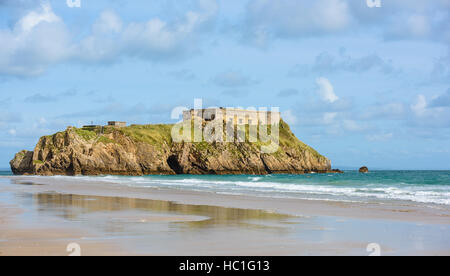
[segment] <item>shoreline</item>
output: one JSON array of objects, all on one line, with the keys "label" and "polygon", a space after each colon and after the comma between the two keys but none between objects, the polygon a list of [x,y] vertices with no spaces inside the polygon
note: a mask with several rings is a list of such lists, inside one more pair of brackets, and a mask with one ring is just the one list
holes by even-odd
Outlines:
[{"label": "shoreline", "polygon": [[[203,176],[207,175],[226,176],[252,175],[253,176],[278,175],[295,175],[318,174],[341,174],[346,172],[339,169],[330,169],[328,170],[300,170],[278,171],[264,171],[260,172],[248,171],[241,171],[243,170],[235,171],[230,170],[228,171],[214,171],[214,173],[207,172],[201,173],[196,173],[186,174],[192,176]],[[91,171],[81,174],[64,173],[52,172],[48,172],[40,174],[28,173],[16,174],[11,170],[12,175],[17,177],[24,176],[45,176],[49,177],[54,176],[74,176],[72,177],[81,176],[101,176],[105,175],[118,176],[155,176],[162,175],[166,176],[175,175],[179,176],[184,174],[179,174],[174,171],[147,171],[144,173],[133,173],[118,171],[103,171],[99,170],[95,172]]]},{"label": "shoreline", "polygon": [[183,204],[206,205],[232,208],[257,209],[298,216],[331,216],[364,219],[375,219],[440,224],[450,224],[450,207],[446,205],[430,204],[396,200],[373,202],[353,202],[288,198],[259,197],[252,195],[238,195],[218,193],[203,191],[186,190],[162,188],[136,187],[129,187],[112,182],[108,183],[93,181],[82,183],[76,180],[62,179],[54,179],[35,177],[8,176],[1,177],[19,181],[30,182],[43,186],[33,186],[33,188],[46,190],[50,189],[57,193],[99,196],[112,196],[154,200],[170,201]]}]

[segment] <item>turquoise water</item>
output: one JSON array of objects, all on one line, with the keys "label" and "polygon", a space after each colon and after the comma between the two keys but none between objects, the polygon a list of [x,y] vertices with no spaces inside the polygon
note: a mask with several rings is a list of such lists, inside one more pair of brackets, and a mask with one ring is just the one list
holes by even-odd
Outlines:
[{"label": "turquoise water", "polygon": [[[74,178],[80,181],[99,182],[105,182],[134,187],[163,188],[214,192],[223,194],[252,195],[267,197],[279,197],[298,198],[312,200],[354,201],[359,202],[395,200],[450,205],[450,171],[373,171],[367,174],[361,174],[355,171],[347,171],[343,174],[279,175],[255,176],[252,175],[226,176],[207,175],[203,176],[186,175],[168,176],[144,176],[140,177],[128,176],[78,176]],[[69,178],[64,176],[56,176],[55,178]]]},{"label": "turquoise water", "polygon": [[0,170],[0,176],[8,176],[12,175],[12,172],[10,171],[4,170]]}]

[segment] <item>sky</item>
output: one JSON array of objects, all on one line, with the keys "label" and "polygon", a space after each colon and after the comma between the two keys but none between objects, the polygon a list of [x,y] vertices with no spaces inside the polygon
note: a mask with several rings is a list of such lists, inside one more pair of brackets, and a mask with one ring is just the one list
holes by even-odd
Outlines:
[{"label": "sky", "polygon": [[68,126],[81,126],[87,124],[104,124],[111,119],[140,124],[177,122],[169,116],[175,106],[193,107],[195,99],[202,99],[204,107],[214,106],[235,107],[278,107],[298,138],[328,157],[335,168],[366,166],[379,169],[450,169],[450,0],[234,0],[132,0],[0,0],[0,168],[7,168],[15,153],[23,149],[32,150],[40,137],[64,130]]}]

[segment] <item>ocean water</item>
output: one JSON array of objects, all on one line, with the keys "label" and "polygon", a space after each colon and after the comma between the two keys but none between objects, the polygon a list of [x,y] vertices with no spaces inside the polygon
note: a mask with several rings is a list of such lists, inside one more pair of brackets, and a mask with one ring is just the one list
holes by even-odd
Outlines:
[{"label": "ocean water", "polygon": [[13,175],[11,171],[9,170],[1,170],[0,168],[0,176],[9,176]]},{"label": "ocean water", "polygon": [[[264,197],[297,198],[312,200],[319,200],[363,202],[398,200],[422,203],[429,203],[445,205],[450,205],[450,171],[372,171],[367,174],[361,174],[356,171],[346,171],[342,174],[278,175],[254,176],[253,175],[225,176],[207,175],[203,176],[189,175],[165,176],[78,176],[74,177],[56,176],[52,178],[70,178],[79,181],[114,183],[130,187],[163,188],[212,192],[224,194],[251,195]],[[9,173],[7,172],[0,172],[1,176]]]}]

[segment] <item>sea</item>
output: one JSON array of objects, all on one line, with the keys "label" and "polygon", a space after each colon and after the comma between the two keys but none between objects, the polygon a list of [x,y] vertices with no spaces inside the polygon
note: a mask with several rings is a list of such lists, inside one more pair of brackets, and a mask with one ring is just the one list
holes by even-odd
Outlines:
[{"label": "sea", "polygon": [[[408,171],[380,170],[363,174],[356,171],[346,171],[342,174],[316,174],[294,175],[266,175],[262,176],[248,175],[228,175],[224,176],[212,175],[187,175],[165,176],[156,175],[146,176],[113,176],[109,175],[99,176],[53,176],[52,179],[65,178],[76,179],[81,182],[98,182],[113,183],[130,187],[157,188],[212,192],[220,194],[247,195],[262,197],[283,198],[294,198],[310,200],[318,200],[352,202],[365,202],[398,200],[419,203],[427,203],[443,205],[450,205],[450,171]],[[13,175],[9,170],[3,170],[0,175]]]}]

